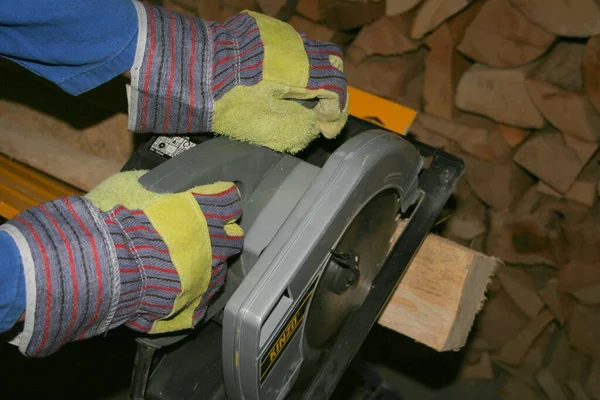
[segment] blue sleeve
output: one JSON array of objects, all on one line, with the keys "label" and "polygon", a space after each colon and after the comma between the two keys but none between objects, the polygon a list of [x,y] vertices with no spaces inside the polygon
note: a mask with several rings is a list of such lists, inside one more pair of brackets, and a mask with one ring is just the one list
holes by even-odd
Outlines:
[{"label": "blue sleeve", "polygon": [[24,274],[19,251],[12,238],[4,232],[0,231],[0,333],[4,332],[12,328],[24,311],[26,306],[26,298]]},{"label": "blue sleeve", "polygon": [[138,29],[136,8],[130,0],[3,0],[0,9],[0,54],[48,80],[53,82],[70,94],[77,95],[92,89],[127,71],[132,65],[134,60]]}]

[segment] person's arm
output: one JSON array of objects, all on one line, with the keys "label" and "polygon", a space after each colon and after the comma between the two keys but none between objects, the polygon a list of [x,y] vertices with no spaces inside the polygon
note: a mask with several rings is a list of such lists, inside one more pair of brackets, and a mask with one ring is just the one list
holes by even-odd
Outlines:
[{"label": "person's arm", "polygon": [[0,333],[10,330],[14,326],[17,321],[24,319],[24,315],[26,303],[25,284],[24,274],[19,251],[16,245],[10,236],[4,232],[0,231]]},{"label": "person's arm", "polygon": [[17,63],[57,85],[70,94],[77,95],[90,90],[126,72],[132,66],[136,50],[138,27],[136,8],[131,0],[4,0],[0,14],[0,55]]}]

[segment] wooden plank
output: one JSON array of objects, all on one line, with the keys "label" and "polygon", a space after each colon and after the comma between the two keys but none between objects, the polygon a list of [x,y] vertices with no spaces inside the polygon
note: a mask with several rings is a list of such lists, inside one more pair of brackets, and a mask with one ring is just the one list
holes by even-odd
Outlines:
[{"label": "wooden plank", "polygon": [[86,129],[78,130],[51,116],[29,109],[22,105],[0,100],[0,124],[3,128],[0,137],[0,152],[46,173],[85,191],[89,190],[111,175],[119,171],[129,158],[128,150],[132,149],[131,135],[126,131],[126,117],[121,114]]},{"label": "wooden plank", "polygon": [[[465,344],[476,314],[480,310],[484,300],[484,294],[491,276],[500,264],[499,260],[484,255],[434,235],[428,235],[417,253],[379,320],[380,324],[414,339],[438,351],[447,351],[461,348]],[[398,228],[401,233],[402,224]]]}]

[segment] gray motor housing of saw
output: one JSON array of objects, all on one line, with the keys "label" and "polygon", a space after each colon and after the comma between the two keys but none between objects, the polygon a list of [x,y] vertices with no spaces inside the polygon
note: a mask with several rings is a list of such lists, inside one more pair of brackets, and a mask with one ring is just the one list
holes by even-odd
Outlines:
[{"label": "gray motor housing of saw", "polygon": [[[168,162],[160,165],[145,174],[140,181],[147,189],[162,193],[176,192],[221,180],[234,181],[241,191],[243,212],[240,224],[246,233],[242,255],[229,264],[225,288],[208,308],[207,319],[218,317],[223,309],[223,373],[228,399],[278,399],[284,397],[302,361],[300,345],[301,327],[263,380],[260,376],[260,358],[310,287],[317,281],[329,252],[352,218],[370,198],[385,189],[397,190],[402,210],[414,203],[418,196],[418,175],[424,160],[408,141],[394,133],[376,129],[362,133],[347,141],[332,154],[322,169],[292,156],[271,151],[262,147],[223,138],[213,139],[184,152]],[[168,344],[184,337],[178,335],[165,338]]]},{"label": "gray motor housing of saw", "polygon": [[[310,306],[310,295],[318,280],[337,241],[350,223],[368,201],[385,190],[395,191],[403,211],[418,199],[418,175],[423,166],[423,159],[415,148],[407,141],[393,133],[375,130],[362,133],[349,140],[334,152],[311,182],[269,245],[260,256],[226,305],[223,321],[223,361],[225,387],[229,399],[251,399],[272,400],[284,398],[294,381],[303,361],[303,318]],[[279,346],[275,362],[270,359],[269,350]],[[289,321],[295,321],[299,325],[291,328]],[[268,207],[263,211],[270,213],[272,209]]]}]

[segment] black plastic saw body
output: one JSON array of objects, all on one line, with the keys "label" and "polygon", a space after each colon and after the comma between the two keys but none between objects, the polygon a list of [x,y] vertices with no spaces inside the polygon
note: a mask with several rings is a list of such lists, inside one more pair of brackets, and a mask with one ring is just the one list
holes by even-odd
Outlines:
[{"label": "black plastic saw body", "polygon": [[[139,181],[148,189],[162,193],[175,192],[220,180],[234,181],[242,192],[243,213],[240,223],[246,234],[242,255],[231,261],[225,287],[210,305],[206,321],[192,332],[140,340],[161,345],[173,344],[153,366],[146,392],[147,399],[327,399],[374,324],[463,172],[464,162],[444,152],[418,143],[352,117],[338,139],[322,142],[329,150],[314,146],[296,157],[224,138],[206,139],[157,136],[140,147],[123,169],[150,169]],[[407,223],[401,234],[394,236],[398,221],[406,217]]]}]

